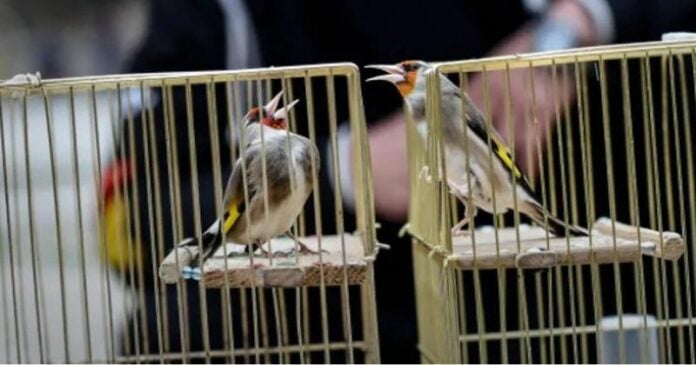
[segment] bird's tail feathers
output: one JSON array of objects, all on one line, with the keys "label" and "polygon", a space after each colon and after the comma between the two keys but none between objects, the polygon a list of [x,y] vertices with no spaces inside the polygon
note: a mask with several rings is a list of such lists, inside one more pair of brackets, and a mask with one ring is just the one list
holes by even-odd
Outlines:
[{"label": "bird's tail feathers", "polygon": [[[202,251],[193,255],[189,266],[196,267],[199,265],[199,256],[202,256],[202,261],[204,262],[215,253],[222,243],[222,234],[220,231],[220,227],[219,220],[217,220],[205,231],[204,231],[200,238],[200,247],[202,247]],[[199,247],[199,242],[197,237],[190,237],[181,241],[178,245],[178,247]]]},{"label": "bird's tail feathers", "polygon": [[[585,228],[570,224],[566,224],[564,221],[554,216],[550,213],[542,206],[536,202],[530,202],[524,210],[525,213],[536,222],[553,234],[558,237],[565,237],[566,235],[573,236],[588,236],[588,232]],[[545,216],[547,217],[548,221],[546,222]]]}]

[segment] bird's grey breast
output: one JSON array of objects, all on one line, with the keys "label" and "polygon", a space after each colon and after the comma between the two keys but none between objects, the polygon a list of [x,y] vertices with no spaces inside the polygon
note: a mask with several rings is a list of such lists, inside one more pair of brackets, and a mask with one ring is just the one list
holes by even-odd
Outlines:
[{"label": "bird's grey breast", "polygon": [[301,172],[306,183],[311,187],[313,181],[312,164],[317,171],[317,173],[320,166],[320,161],[319,152],[317,146],[307,138],[299,135],[293,134],[290,139],[291,149],[291,155],[296,169]]},{"label": "bird's grey breast", "polygon": [[[293,187],[306,189],[312,186],[312,158],[317,169],[319,165],[319,154],[315,145],[308,139],[293,133],[288,133],[284,131],[274,133],[269,133],[264,139],[263,143],[259,140],[253,144],[256,166],[254,166],[258,179],[262,178],[264,155],[265,159],[266,178],[269,184],[287,192]],[[293,182],[290,181],[291,175]]]}]

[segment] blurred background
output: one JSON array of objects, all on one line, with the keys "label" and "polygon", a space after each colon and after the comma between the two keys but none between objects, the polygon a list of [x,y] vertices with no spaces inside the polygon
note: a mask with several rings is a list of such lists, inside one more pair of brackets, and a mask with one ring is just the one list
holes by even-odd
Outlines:
[{"label": "blurred background", "polygon": [[[70,105],[64,95],[51,98],[53,113],[54,153],[57,157],[55,186],[58,199],[63,250],[64,301],[61,300],[60,271],[56,220],[53,209],[53,182],[43,100],[40,96],[27,99],[29,138],[28,148],[31,184],[27,184],[27,172],[24,134],[20,124],[4,122],[8,185],[0,184],[1,191],[9,198],[11,216],[7,216],[4,197],[0,213],[0,246],[2,281],[0,308],[0,328],[8,334],[15,334],[15,324],[26,331],[17,332],[24,362],[39,362],[36,319],[38,302],[45,313],[41,314],[44,339],[45,362],[63,361],[65,357],[61,312],[65,309],[70,328],[69,359],[85,361],[90,351],[93,358],[107,359],[107,307],[105,280],[88,280],[85,291],[81,281],[83,269],[88,279],[108,275],[98,255],[95,207],[96,194],[94,180],[96,170],[90,102],[86,96],[76,98],[75,111],[75,136],[77,140],[77,166],[72,162]],[[130,0],[2,0],[0,7],[0,79],[9,79],[15,74],[40,71],[42,78],[54,78],[123,72],[128,60],[142,39],[145,29],[147,2]],[[104,162],[113,148],[112,123],[106,103],[106,95],[98,94],[99,139]],[[4,121],[15,120],[21,116],[23,107],[21,99],[3,99],[2,112]],[[110,283],[113,303],[130,303],[120,281],[112,279]],[[33,214],[36,231],[29,232],[28,185],[31,189],[33,209],[46,206],[45,214]],[[37,300],[33,287],[31,240],[35,245],[40,292]],[[0,340],[0,361],[9,361],[17,356],[14,345]],[[12,235],[14,261],[15,272],[10,274],[8,234]],[[122,323],[125,319],[122,305],[114,307],[113,323]],[[84,267],[80,255],[81,243],[77,240],[80,223],[84,226],[83,246],[85,250]],[[81,217],[78,213],[75,186],[79,186],[81,197]],[[17,288],[11,288],[11,274],[16,276]],[[89,312],[89,342],[85,311]],[[12,299],[16,301],[18,313],[13,313]],[[75,180],[74,169],[78,171],[79,182]],[[10,217],[10,230],[5,219]]]},{"label": "blurred background", "polygon": [[147,2],[131,0],[60,0],[47,2],[38,0],[5,0],[0,3],[0,70],[0,78],[4,79],[18,73],[41,71],[42,76],[48,78],[114,73],[123,69],[127,60],[142,38],[145,27]]}]

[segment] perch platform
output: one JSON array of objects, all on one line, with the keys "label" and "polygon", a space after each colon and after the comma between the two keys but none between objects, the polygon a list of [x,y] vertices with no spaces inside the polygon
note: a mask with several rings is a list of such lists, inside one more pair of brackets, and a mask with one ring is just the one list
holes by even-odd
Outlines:
[{"label": "perch platform", "polygon": [[[591,237],[557,237],[550,234],[547,241],[547,232],[541,227],[523,225],[519,227],[520,243],[517,242],[517,233],[515,228],[502,228],[497,231],[498,242],[497,246],[495,232],[490,226],[476,229],[474,236],[476,244],[474,252],[472,236],[453,237],[453,254],[446,257],[449,263],[463,270],[509,268],[536,269],[560,265],[623,262],[637,261],[644,255],[654,256],[665,260],[678,260],[685,251],[684,241],[678,233],[665,231],[661,233],[657,231],[616,222],[612,229],[612,221],[607,218],[600,218],[593,226]],[[445,260],[445,253],[435,249],[434,253]]]},{"label": "perch platform", "polygon": [[[227,244],[227,253],[233,255],[225,259],[222,248],[211,258],[204,263],[200,279],[206,288],[223,288],[226,284],[231,288],[260,287],[284,287],[319,286],[323,283],[328,286],[341,285],[346,279],[349,285],[360,284],[365,282],[369,260],[374,260],[374,254],[366,255],[362,239],[359,235],[344,234],[342,243],[341,236],[323,236],[321,240],[322,254],[316,254],[282,255],[295,247],[295,241],[289,238],[276,238],[271,241],[270,251],[276,255],[271,260],[256,253],[253,258],[253,267],[249,254],[244,252],[244,246],[235,244]],[[182,269],[191,263],[192,255],[198,250],[197,246],[189,248],[177,248],[171,251],[161,264],[159,270],[160,279],[167,284],[177,283],[182,277]],[[299,239],[311,249],[317,251],[319,246],[318,237],[300,237]],[[345,262],[342,247],[345,243]],[[264,248],[268,250],[270,245],[266,244]]]}]

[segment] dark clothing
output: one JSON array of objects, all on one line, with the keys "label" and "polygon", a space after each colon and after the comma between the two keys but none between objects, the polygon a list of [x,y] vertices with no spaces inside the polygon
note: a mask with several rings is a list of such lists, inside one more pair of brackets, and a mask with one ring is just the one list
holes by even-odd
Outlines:
[{"label": "dark clothing", "polygon": [[696,16],[696,4],[691,0],[671,0],[667,1],[653,0],[609,0],[608,3],[614,15],[617,42],[621,43],[651,40],[659,40],[662,33],[680,31],[694,31],[696,26],[694,20]]}]

